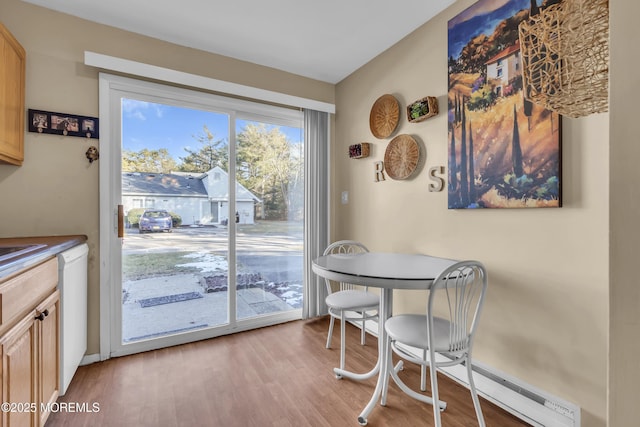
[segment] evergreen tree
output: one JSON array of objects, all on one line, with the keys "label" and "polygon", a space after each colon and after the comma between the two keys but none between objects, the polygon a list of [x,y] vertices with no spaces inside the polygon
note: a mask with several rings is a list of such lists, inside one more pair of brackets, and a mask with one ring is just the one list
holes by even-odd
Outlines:
[{"label": "evergreen tree", "polygon": [[201,173],[206,172],[217,166],[224,170],[228,170],[228,145],[225,139],[215,139],[215,135],[204,124],[203,129],[203,133],[194,137],[200,144],[200,148],[196,150],[195,149],[183,148],[187,154],[185,157],[180,157],[181,163],[177,169],[184,172],[194,172]]},{"label": "evergreen tree", "polygon": [[167,149],[150,150],[146,148],[136,152],[125,150],[122,155],[122,172],[144,172],[165,173],[169,173],[176,168],[176,162],[170,155]]},{"label": "evergreen tree", "polygon": [[458,170],[456,155],[455,129],[455,122],[450,124],[451,138],[449,153],[449,185],[450,193],[457,192],[458,183],[457,176],[457,168]]},{"label": "evergreen tree", "polygon": [[460,106],[461,112],[461,124],[462,128],[461,141],[461,152],[460,167],[461,175],[460,179],[461,189],[461,197],[463,206],[466,207],[469,205],[469,190],[468,167],[466,136],[466,113],[464,95]]},{"label": "evergreen tree", "polygon": [[[524,95],[526,90],[526,87],[523,91],[524,107],[524,113],[527,118],[528,131],[531,131],[531,119],[533,107],[533,103],[527,99]],[[537,5],[537,0],[530,0],[530,11],[529,15],[532,17],[538,15],[540,11]],[[537,62],[539,58],[533,56],[532,61]],[[536,36],[530,36],[534,42],[536,40]],[[535,77],[531,75],[532,79]]]},{"label": "evergreen tree", "polygon": [[237,136],[237,178],[239,182],[263,200],[267,218],[286,220],[294,203],[296,193],[294,189],[302,186],[303,172],[303,160],[301,150],[295,148],[278,127],[268,128],[263,124],[256,125],[250,123],[245,126]]},{"label": "evergreen tree", "polygon": [[474,154],[474,150],[471,121],[469,121],[469,198],[471,203],[477,202],[477,195],[475,185],[475,173]]},{"label": "evergreen tree", "polygon": [[520,177],[524,175],[523,168],[523,163],[522,152],[520,142],[518,126],[516,108],[514,104],[513,111],[513,123],[514,123],[512,139],[512,156],[513,172],[516,177]]}]

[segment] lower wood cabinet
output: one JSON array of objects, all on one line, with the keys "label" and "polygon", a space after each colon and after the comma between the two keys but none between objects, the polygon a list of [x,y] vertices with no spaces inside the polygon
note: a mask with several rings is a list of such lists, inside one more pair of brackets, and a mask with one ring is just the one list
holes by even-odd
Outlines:
[{"label": "lower wood cabinet", "polygon": [[2,353],[2,426],[37,426],[39,422],[37,413],[39,408],[33,407],[32,403],[37,404],[36,394],[37,382],[37,337],[35,311],[11,328],[0,340],[0,345]]},{"label": "lower wood cabinet", "polygon": [[[0,325],[0,348],[2,363],[0,370],[2,383],[1,398],[2,408],[0,422],[1,427],[27,426],[32,427],[44,426],[49,414],[48,410],[58,397],[59,383],[59,345],[60,340],[59,321],[59,291],[54,288],[57,281],[57,260],[53,259],[36,267],[24,275],[19,275],[5,282],[0,283],[0,298],[13,294],[12,290],[16,286],[21,286],[28,295],[30,284],[42,287],[42,282],[34,283],[34,277],[53,283],[54,287],[36,298],[30,310],[17,319],[13,319]],[[56,277],[49,277],[50,272],[54,273]]]},{"label": "lower wood cabinet", "polygon": [[40,426],[44,426],[50,412],[49,408],[57,401],[59,390],[59,382],[60,353],[59,345],[60,341],[59,320],[59,305],[60,301],[58,289],[36,309],[36,324],[38,343],[37,353],[38,355],[38,363],[39,397],[38,401],[45,404],[39,408],[40,420]]}]

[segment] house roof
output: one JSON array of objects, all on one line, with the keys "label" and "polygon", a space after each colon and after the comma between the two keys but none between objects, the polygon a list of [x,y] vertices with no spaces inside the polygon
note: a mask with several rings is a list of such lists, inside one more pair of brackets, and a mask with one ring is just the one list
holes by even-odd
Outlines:
[{"label": "house roof", "polygon": [[[122,172],[122,193],[126,195],[147,194],[170,196],[181,196],[206,197],[211,200],[224,201],[229,200],[228,183],[228,173],[219,167],[215,167],[206,173],[197,173],[173,172],[168,174],[147,172]],[[261,202],[261,200],[241,184],[236,182],[236,201],[252,201]],[[215,174],[220,174],[220,179],[214,179]]]},{"label": "house roof", "polygon": [[[220,201],[228,200],[229,196],[228,187],[228,176],[227,172],[217,166],[206,173],[209,177],[208,181],[209,187],[209,198],[213,200],[222,200]],[[241,201],[245,201],[252,200],[257,202],[261,202],[261,200],[240,183],[236,182],[236,200]],[[222,179],[215,180],[214,177],[217,172],[221,175]]]},{"label": "house roof", "polygon": [[485,66],[486,65],[496,62],[500,59],[506,58],[506,57],[510,56],[516,52],[520,50],[520,45],[519,40],[516,40],[515,44],[508,47],[504,49],[500,52],[485,62]]},{"label": "house roof", "polygon": [[192,175],[176,174],[169,174],[142,172],[122,172],[122,194],[151,194],[181,196],[207,196],[207,192],[201,179]]}]

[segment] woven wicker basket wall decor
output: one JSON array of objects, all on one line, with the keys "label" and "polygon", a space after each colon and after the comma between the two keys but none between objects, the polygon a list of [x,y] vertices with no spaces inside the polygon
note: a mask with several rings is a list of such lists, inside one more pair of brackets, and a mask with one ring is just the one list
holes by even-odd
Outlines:
[{"label": "woven wicker basket wall decor", "polygon": [[609,29],[609,11],[608,0],[566,0],[541,10],[539,14],[520,23],[519,32],[525,98],[548,109],[569,117],[579,117],[608,110]]},{"label": "woven wicker basket wall decor", "polygon": [[382,139],[391,135],[395,130],[398,124],[400,111],[399,103],[393,95],[385,94],[378,98],[374,103],[371,110],[369,123],[372,134],[377,138]]},{"label": "woven wicker basket wall decor", "polygon": [[420,148],[416,140],[408,134],[401,134],[391,140],[386,149],[384,159],[384,167],[386,172],[389,177],[395,180],[403,180],[408,178],[413,174],[417,167],[420,159]]},{"label": "woven wicker basket wall decor", "polygon": [[367,158],[370,154],[370,144],[365,142],[362,143],[354,144],[349,146],[349,157],[353,159]]},{"label": "woven wicker basket wall decor", "polygon": [[427,96],[414,102],[410,104],[406,107],[407,113],[407,118],[410,123],[415,123],[420,122],[426,119],[434,116],[438,114],[438,105],[437,98],[432,96]]}]

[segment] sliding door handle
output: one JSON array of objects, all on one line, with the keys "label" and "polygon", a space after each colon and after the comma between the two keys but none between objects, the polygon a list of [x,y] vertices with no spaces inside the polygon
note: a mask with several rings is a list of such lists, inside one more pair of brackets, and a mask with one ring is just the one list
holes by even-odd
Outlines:
[{"label": "sliding door handle", "polygon": [[119,238],[123,238],[124,236],[124,214],[123,205],[118,205],[117,210],[117,237]]}]

